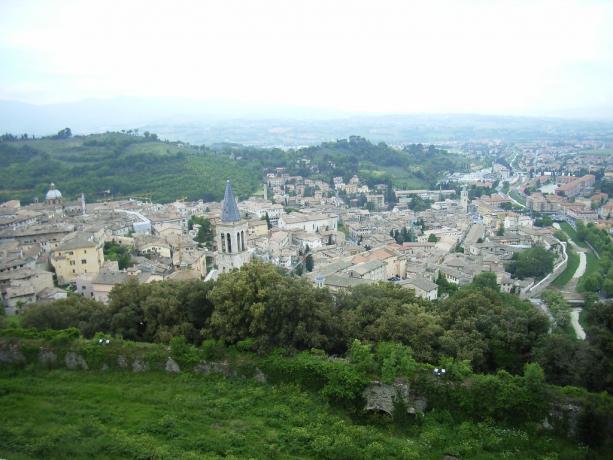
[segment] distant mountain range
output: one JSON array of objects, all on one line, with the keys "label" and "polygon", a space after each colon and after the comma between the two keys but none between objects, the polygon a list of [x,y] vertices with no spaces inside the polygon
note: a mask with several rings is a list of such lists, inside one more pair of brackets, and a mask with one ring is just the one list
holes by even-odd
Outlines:
[{"label": "distant mountain range", "polygon": [[[454,114],[361,115],[305,108],[253,105],[217,100],[201,101],[173,98],[118,97],[111,99],[93,99],[61,104],[35,105],[12,101],[0,101],[0,133],[47,135],[52,134],[65,127],[70,127],[75,134],[138,128],[155,132],[162,138],[186,141],[198,144],[230,142],[259,146],[295,146],[310,145],[358,134],[374,141],[383,141],[393,144],[490,140],[515,141],[592,139],[606,141],[613,141],[613,112],[609,120]],[[597,116],[606,116],[607,111],[598,110]]]}]

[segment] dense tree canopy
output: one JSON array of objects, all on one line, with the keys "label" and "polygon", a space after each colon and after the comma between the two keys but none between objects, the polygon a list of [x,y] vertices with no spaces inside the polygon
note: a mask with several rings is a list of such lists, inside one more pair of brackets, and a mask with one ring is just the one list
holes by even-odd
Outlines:
[{"label": "dense tree canopy", "polygon": [[541,247],[537,246],[514,254],[511,261],[506,266],[507,271],[517,278],[521,279],[529,277],[541,278],[553,270],[554,259],[554,255]]},{"label": "dense tree canopy", "polygon": [[[332,295],[327,289],[316,288],[307,280],[282,273],[272,265],[254,262],[237,271],[222,274],[216,282],[158,282],[142,285],[133,280],[112,289],[109,306],[78,296],[71,296],[67,299],[33,306],[25,310],[23,325],[40,329],[77,327],[85,337],[91,337],[97,332],[108,332],[131,340],[168,343],[173,337],[183,336],[191,343],[198,345],[204,340],[213,338],[232,345],[250,339],[260,351],[281,347],[292,350],[322,349],[333,354],[345,354],[356,338],[363,343],[396,342],[410,347],[412,355],[419,362],[437,363],[444,359],[467,360],[476,371],[493,372],[501,369],[520,374],[525,363],[536,360],[542,365],[548,382],[577,385],[596,390],[613,390],[613,306],[590,302],[586,307],[587,341],[577,341],[560,327],[550,336],[548,319],[528,302],[500,291],[492,273],[478,275],[472,284],[450,292],[449,298],[433,302],[417,298],[413,291],[390,283],[364,285]],[[568,311],[560,308],[560,318]]]}]

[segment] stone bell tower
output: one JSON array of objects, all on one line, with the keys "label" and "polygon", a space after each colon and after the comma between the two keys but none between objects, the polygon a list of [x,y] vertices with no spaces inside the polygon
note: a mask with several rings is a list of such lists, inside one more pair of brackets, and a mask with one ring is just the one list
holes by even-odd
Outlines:
[{"label": "stone bell tower", "polygon": [[251,255],[248,246],[248,225],[246,221],[241,219],[236,200],[229,179],[226,183],[224,199],[222,203],[221,219],[219,224],[216,226],[217,254],[217,262],[218,270],[223,273],[239,268],[250,260]]},{"label": "stone bell tower", "polygon": [[468,201],[469,203],[468,196],[468,191],[467,191],[465,186],[464,186],[461,191],[460,205],[465,212],[469,211],[468,210]]}]

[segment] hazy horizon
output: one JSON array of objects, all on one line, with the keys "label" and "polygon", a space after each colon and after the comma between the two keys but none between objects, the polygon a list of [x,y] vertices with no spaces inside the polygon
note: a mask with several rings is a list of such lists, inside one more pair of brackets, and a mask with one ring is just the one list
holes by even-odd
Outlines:
[{"label": "hazy horizon", "polygon": [[0,58],[4,64],[0,80],[0,99],[40,105],[123,98],[215,101],[241,107],[270,107],[349,115],[418,114],[468,114],[613,119],[613,28],[613,2],[595,0],[583,1],[455,1],[411,2],[389,1],[287,2],[272,0],[253,2],[227,1],[129,2],[7,1],[0,4]]}]

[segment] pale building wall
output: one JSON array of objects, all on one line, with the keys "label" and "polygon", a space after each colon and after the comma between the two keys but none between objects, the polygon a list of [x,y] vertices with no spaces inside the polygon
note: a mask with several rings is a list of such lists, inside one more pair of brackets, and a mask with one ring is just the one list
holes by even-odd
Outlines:
[{"label": "pale building wall", "polygon": [[92,246],[63,251],[59,250],[54,251],[51,255],[50,261],[56,272],[58,283],[63,284],[74,282],[79,275],[90,273],[98,273],[100,268],[104,262],[103,247],[101,243],[92,243]]}]

